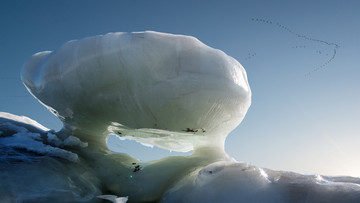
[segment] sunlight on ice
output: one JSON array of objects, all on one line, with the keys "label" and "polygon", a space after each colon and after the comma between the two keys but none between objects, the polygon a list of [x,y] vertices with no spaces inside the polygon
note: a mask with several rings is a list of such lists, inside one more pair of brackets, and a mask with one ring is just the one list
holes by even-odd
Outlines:
[{"label": "sunlight on ice", "polygon": [[[113,33],[67,42],[55,52],[43,52],[33,55],[25,65],[22,71],[22,80],[30,92],[42,103],[65,123],[65,131],[71,126],[77,129],[96,128],[100,131],[114,133],[125,138],[171,150],[185,152],[200,147],[214,145],[223,147],[225,138],[243,119],[251,102],[251,93],[245,70],[238,61],[221,51],[207,46],[194,37],[147,31],[131,33]],[[109,129],[109,123],[118,124]]]},{"label": "sunlight on ice", "polygon": [[[0,113],[0,152],[2,160],[0,164],[0,180],[8,180],[0,183],[0,197],[12,201],[56,201],[60,199],[65,202],[99,202],[103,199],[115,202],[257,202],[331,201],[346,202],[360,200],[360,180],[352,177],[326,177],[271,170],[236,161],[224,152],[224,143],[227,135],[241,123],[251,103],[251,93],[245,70],[235,59],[218,50],[207,46],[194,37],[147,31],[132,33],[111,33],[68,42],[55,51],[40,52],[32,56],[23,68],[21,76],[23,82],[32,95],[64,123],[64,128],[58,132],[53,132],[34,121],[6,113]],[[184,152],[193,150],[192,155],[168,157],[158,160],[143,162],[123,153],[113,153],[108,148],[106,142],[110,133],[122,140],[133,140],[148,146],[154,146],[173,151]]]}]

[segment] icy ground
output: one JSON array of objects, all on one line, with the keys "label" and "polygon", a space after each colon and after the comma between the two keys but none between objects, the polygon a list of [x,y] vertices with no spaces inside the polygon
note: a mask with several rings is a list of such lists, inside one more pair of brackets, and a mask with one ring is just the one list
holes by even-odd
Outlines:
[{"label": "icy ground", "polygon": [[[0,202],[98,202],[109,200],[115,202],[150,201],[173,202],[360,202],[360,178],[342,176],[334,177],[315,175],[306,175],[284,171],[277,171],[261,168],[245,163],[241,163],[228,158],[224,161],[218,161],[209,164],[195,154],[187,157],[166,158],[153,163],[143,163],[123,156],[123,162],[131,162],[126,169],[117,166],[117,160],[106,161],[105,171],[110,178],[116,179],[124,188],[116,193],[103,186],[107,181],[101,173],[92,167],[97,167],[100,171],[104,169],[77,153],[89,146],[74,137],[61,140],[56,132],[50,131],[27,117],[19,117],[6,113],[0,113],[0,180]],[[177,177],[173,175],[168,176],[174,172],[182,174]],[[106,167],[112,167],[122,172],[116,172]]]}]

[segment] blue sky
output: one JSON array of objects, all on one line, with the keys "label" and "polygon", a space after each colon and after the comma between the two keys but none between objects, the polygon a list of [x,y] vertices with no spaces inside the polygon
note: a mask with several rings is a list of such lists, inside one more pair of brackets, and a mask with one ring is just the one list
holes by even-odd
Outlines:
[{"label": "blue sky", "polygon": [[[305,173],[316,173],[334,175],[347,175],[360,176],[360,149],[357,145],[360,141],[360,38],[360,15],[358,11],[360,5],[358,1],[196,1],[89,1],[77,0],[33,1],[5,0],[0,2],[0,111],[27,116],[50,128],[59,129],[62,124],[30,95],[22,84],[19,76],[22,65],[34,53],[46,50],[54,50],[67,41],[110,32],[125,32],[149,30],[195,36],[209,46],[220,49],[236,59],[245,67],[253,94],[251,107],[243,122],[227,139],[226,148],[227,152],[238,160],[252,163],[258,166],[283,170],[290,170]],[[137,150],[132,150],[135,155],[142,156]]]}]

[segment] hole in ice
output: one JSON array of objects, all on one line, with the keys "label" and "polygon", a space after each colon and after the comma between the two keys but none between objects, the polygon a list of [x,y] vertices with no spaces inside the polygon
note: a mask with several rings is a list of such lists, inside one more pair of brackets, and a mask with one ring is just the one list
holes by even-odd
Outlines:
[{"label": "hole in ice", "polygon": [[107,144],[108,148],[113,152],[118,153],[124,153],[142,161],[147,161],[156,160],[171,156],[185,156],[189,155],[193,152],[192,151],[188,152],[178,152],[166,150],[149,144],[146,144],[124,138],[114,134],[112,134],[108,137]]}]

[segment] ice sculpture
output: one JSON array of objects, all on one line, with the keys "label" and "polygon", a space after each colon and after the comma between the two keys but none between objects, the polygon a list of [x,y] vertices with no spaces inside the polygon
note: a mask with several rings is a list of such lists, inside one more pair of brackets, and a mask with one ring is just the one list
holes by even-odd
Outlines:
[{"label": "ice sculpture", "polygon": [[[130,200],[140,201],[147,200],[157,200],[169,185],[170,180],[179,180],[191,171],[216,161],[230,160],[223,149],[226,135],[242,121],[251,103],[251,92],[245,71],[239,62],[221,51],[207,46],[194,37],[146,31],[131,33],[113,33],[68,42],[53,52],[47,51],[34,54],[23,68],[21,75],[23,82],[32,95],[64,122],[64,128],[55,135],[61,140],[67,140],[69,135],[74,135],[90,145],[85,148],[77,148],[70,150],[81,158],[79,164],[96,166],[95,176],[100,178],[107,191],[120,196],[129,196]],[[175,151],[194,151],[193,155],[186,157],[172,157],[148,163],[142,163],[124,154],[111,154],[106,147],[106,138],[110,133],[129,139]],[[166,171],[159,173],[160,168],[166,168]]]},{"label": "ice sculpture", "polygon": [[[97,36],[69,42],[53,52],[48,51],[35,54],[24,66],[22,73],[22,80],[31,93],[66,124],[66,129],[76,129],[82,131],[91,128],[96,128],[96,143],[106,139],[98,136],[107,130],[120,136],[175,151],[189,151],[195,148],[215,146],[222,149],[226,135],[237,126],[244,117],[250,105],[251,93],[244,68],[234,59],[221,51],[207,46],[194,37],[146,31],[133,33],[110,33],[103,36]],[[91,142],[88,137],[80,137],[85,140]]]},{"label": "ice sculpture", "polygon": [[[323,201],[350,202],[360,200],[360,180],[355,178],[341,177],[306,176],[294,173],[268,170],[235,161],[224,152],[224,142],[228,133],[242,121],[251,103],[251,92],[244,68],[234,59],[221,51],[208,47],[194,37],[153,32],[139,32],[135,33],[113,33],[68,42],[54,52],[47,51],[34,54],[24,66],[21,76],[25,85],[32,95],[64,122],[64,128],[59,132],[54,132],[27,118],[0,112],[0,181],[0,197],[0,201],[11,202],[100,202],[104,199],[115,202],[272,202],[319,202]],[[149,162],[142,162],[124,154],[116,154],[109,151],[106,146],[106,137],[113,133],[122,137],[176,151],[185,151],[194,150],[193,155],[182,157],[170,157]]]}]

